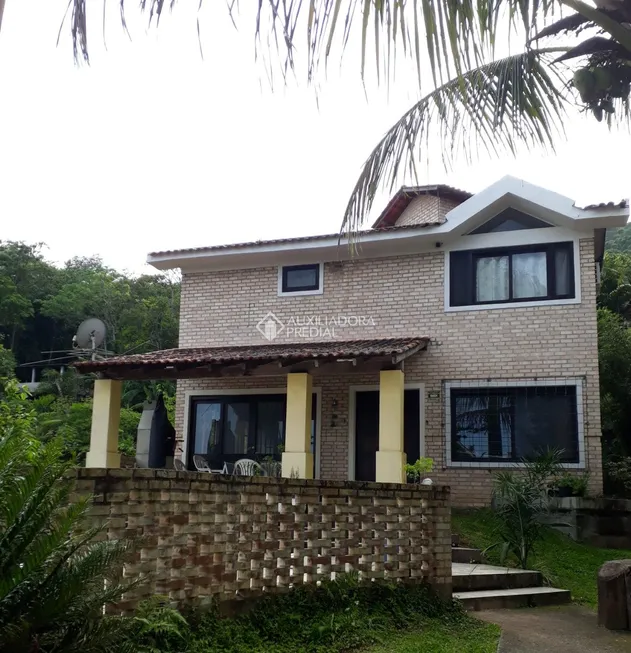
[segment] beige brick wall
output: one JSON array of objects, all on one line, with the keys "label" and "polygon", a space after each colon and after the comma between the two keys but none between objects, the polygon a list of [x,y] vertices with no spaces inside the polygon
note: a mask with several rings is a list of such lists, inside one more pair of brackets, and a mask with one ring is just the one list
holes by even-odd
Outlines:
[{"label": "beige brick wall", "polygon": [[[445,459],[445,433],[444,382],[451,380],[527,380],[547,378],[582,378],[584,394],[584,427],[587,464],[591,472],[591,492],[598,493],[602,488],[599,397],[593,239],[581,239],[581,304],[453,312],[444,312],[444,252],[438,251],[403,257],[325,264],[323,295],[287,298],[277,296],[277,268],[187,274],[183,277],[180,343],[181,347],[258,344],[266,342],[255,328],[258,321],[271,311],[286,324],[292,317],[344,315],[372,317],[375,325],[335,330],[335,339],[423,336],[432,338],[430,348],[405,362],[406,382],[424,382],[426,395],[425,452],[437,462],[436,481],[452,485],[454,504],[481,505],[489,502],[492,473],[487,469],[446,468]],[[322,387],[321,477],[347,479],[349,436],[348,417],[349,385],[373,385],[379,382],[376,374],[316,378],[313,386]],[[187,380],[178,382],[176,428],[181,439],[184,419],[184,394],[187,390],[250,387],[284,387],[284,377]],[[275,342],[295,342],[303,339],[283,330]],[[330,419],[334,399],[338,402],[335,412],[339,417],[335,420]],[[439,398],[428,398],[427,393],[439,393]]]},{"label": "beige brick wall", "polygon": [[429,222],[441,222],[447,213],[462,202],[449,198],[444,198],[426,194],[413,199],[403,212],[396,222],[396,226],[403,226]]},{"label": "beige brick wall", "polygon": [[136,538],[138,543],[124,569],[127,581],[142,577],[145,581],[126,595],[117,607],[120,612],[130,612],[141,599],[164,594],[175,604],[206,603],[213,599],[234,600],[286,589],[291,584],[314,583],[354,570],[363,580],[380,579],[428,583],[443,599],[451,598],[451,534],[449,488],[387,484],[341,483],[269,478],[248,478],[162,470],[128,470],[78,469],[74,471],[76,495],[87,494],[95,496],[90,516],[94,525],[106,525],[99,537],[106,539]]}]

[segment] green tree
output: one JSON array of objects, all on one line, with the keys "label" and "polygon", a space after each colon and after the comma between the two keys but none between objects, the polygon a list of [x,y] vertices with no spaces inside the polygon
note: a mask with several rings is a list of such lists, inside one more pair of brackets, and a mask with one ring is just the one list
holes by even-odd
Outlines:
[{"label": "green tree", "polygon": [[598,336],[602,426],[612,453],[619,455],[631,455],[631,331],[625,324],[621,316],[604,307],[598,310]]},{"label": "green tree", "polygon": [[14,375],[16,362],[14,357],[11,351],[4,348],[4,347],[0,342],[0,378],[12,378]]},{"label": "green tree", "polygon": [[607,233],[607,251],[611,253],[625,253],[631,255],[631,225],[627,225],[627,226]]},{"label": "green tree", "polygon": [[631,253],[606,253],[604,261],[598,298],[598,305],[619,315],[628,321],[631,317]]},{"label": "green tree", "polygon": [[[379,187],[394,185],[403,173],[415,174],[416,159],[423,156],[428,135],[439,134],[446,158],[462,153],[468,156],[479,143],[490,153],[514,152],[518,143],[551,148],[562,134],[566,109],[591,111],[598,121],[628,123],[631,80],[631,11],[626,2],[595,1],[596,7],[579,0],[549,0],[542,2],[467,0],[458,3],[435,0],[316,0],[278,4],[278,0],[259,0],[254,13],[257,50],[279,64],[283,76],[304,64],[307,79],[312,82],[323,65],[342,57],[351,43],[360,42],[362,79],[370,61],[374,61],[378,78],[393,82],[396,58],[411,58],[416,65],[420,98],[391,128],[370,154],[348,202],[342,226],[352,230],[363,224]],[[72,30],[75,58],[88,60],[85,0],[73,0]],[[174,5],[163,0],[149,0],[140,4],[148,13],[150,23],[157,24],[165,7]],[[497,59],[496,44],[500,42],[523,43],[523,52]],[[560,35],[569,35],[576,47],[559,47],[549,39]],[[227,2],[236,22],[239,18],[235,2]],[[562,11],[567,14],[555,23],[542,27]]]},{"label": "green tree", "polygon": [[5,400],[0,405],[0,652],[52,651],[65,653],[121,651],[120,638],[134,626],[131,620],[103,615],[103,606],[118,600],[130,586],[119,580],[120,565],[130,549],[131,542],[96,539],[101,529],[89,527],[85,522],[90,506],[89,498],[69,501],[73,486],[65,477],[71,463],[61,462],[61,445],[57,440],[43,446],[33,435],[37,428],[37,417],[14,382],[4,385]]}]

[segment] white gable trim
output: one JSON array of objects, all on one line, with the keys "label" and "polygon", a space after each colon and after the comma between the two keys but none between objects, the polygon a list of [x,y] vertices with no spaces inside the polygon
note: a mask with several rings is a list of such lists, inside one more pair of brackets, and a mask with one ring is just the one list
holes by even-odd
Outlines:
[{"label": "white gable trim", "polygon": [[[577,208],[571,199],[513,177],[507,176],[467,200],[447,213],[447,220],[443,225],[375,231],[361,235],[352,248],[348,239],[334,236],[309,240],[289,240],[284,242],[255,244],[244,246],[227,246],[220,249],[198,249],[149,254],[146,261],[158,269],[181,268],[184,272],[241,269],[294,264],[308,262],[322,262],[386,257],[418,253],[448,244],[473,230],[506,208],[513,207],[559,227],[589,235],[597,228],[611,228],[625,226],[629,216],[629,208],[613,207],[589,210]],[[498,234],[481,234],[475,235],[486,238],[507,232]]]},{"label": "white gable trim", "polygon": [[625,226],[629,215],[629,208],[610,208],[607,215],[613,222],[606,220],[602,210],[587,210],[576,207],[572,199],[514,177],[506,176],[453,209],[446,215],[452,234],[463,235],[481,225],[506,208],[512,207],[555,225],[589,230],[599,227]]}]

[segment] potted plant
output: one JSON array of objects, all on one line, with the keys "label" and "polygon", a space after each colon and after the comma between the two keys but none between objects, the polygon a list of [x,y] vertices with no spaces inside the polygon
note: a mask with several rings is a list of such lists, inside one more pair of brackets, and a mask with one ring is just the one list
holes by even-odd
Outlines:
[{"label": "potted plant", "polygon": [[422,485],[433,485],[433,480],[427,476],[433,471],[433,459],[428,457],[422,457],[412,464],[406,464],[404,468],[407,482]]},{"label": "potted plant", "polygon": [[569,472],[566,472],[555,480],[554,486],[552,494],[558,497],[583,497],[587,495],[588,481],[589,477],[588,473],[580,474],[573,474]]}]

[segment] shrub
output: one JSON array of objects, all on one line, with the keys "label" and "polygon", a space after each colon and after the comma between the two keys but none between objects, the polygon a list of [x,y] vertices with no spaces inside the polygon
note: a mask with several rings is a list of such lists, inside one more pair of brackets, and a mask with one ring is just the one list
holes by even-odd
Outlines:
[{"label": "shrub", "polygon": [[50,651],[56,653],[92,652],[125,649],[118,646],[120,637],[131,624],[131,620],[103,615],[103,606],[117,600],[130,587],[120,583],[117,578],[122,560],[131,547],[126,541],[95,541],[100,529],[85,528],[84,522],[89,506],[88,498],[70,501],[71,485],[64,477],[70,464],[61,460],[62,445],[58,438],[45,445],[30,433],[36,426],[36,413],[16,396],[15,387],[8,386],[4,391],[9,400],[0,404],[0,652],[25,653],[33,651]]},{"label": "shrub", "polygon": [[559,476],[561,452],[552,451],[534,461],[524,461],[524,472],[499,472],[494,478],[493,501],[498,520],[497,534],[500,540],[498,544],[501,548],[500,559],[502,563],[509,552],[513,554],[522,568],[527,569],[529,557],[536,543],[542,538],[545,527],[543,518],[548,511],[548,492],[550,485],[550,480]]},{"label": "shrub", "polygon": [[604,471],[611,488],[616,495],[627,497],[631,496],[631,457],[621,457],[608,460],[604,464]]},{"label": "shrub", "polygon": [[[83,464],[85,455],[89,448],[92,416],[92,404],[91,400],[74,402],[61,398],[56,398],[51,395],[46,395],[36,398],[33,403],[40,414],[39,422],[41,435],[45,441],[55,437],[62,438],[64,456],[75,458],[78,464]],[[135,448],[137,429],[141,414],[128,408],[121,408],[119,432],[119,450],[128,455],[135,455]]]},{"label": "shrub", "polygon": [[175,609],[169,606],[165,598],[157,596],[140,604],[133,619],[134,625],[131,638],[136,647],[137,653],[159,653],[173,649],[177,650],[183,647],[190,636],[190,633],[187,620]]},{"label": "shrub", "polygon": [[421,457],[412,464],[406,464],[404,469],[408,482],[419,483],[425,478],[427,474],[431,473],[433,469],[433,458]]},{"label": "shrub", "polygon": [[466,617],[458,606],[438,600],[425,585],[378,582],[360,584],[355,575],[343,575],[335,581],[323,582],[320,587],[313,585],[299,586],[286,593],[269,595],[260,599],[249,612],[235,618],[220,618],[217,608],[192,610],[185,620],[179,620],[166,605],[157,602],[142,608],[143,631],[133,632],[134,644],[141,651],[172,653],[285,653],[301,651],[316,653],[335,653],[357,649],[384,640],[397,630],[420,627],[427,619],[438,618],[458,624]]},{"label": "shrub", "polygon": [[588,488],[589,475],[588,473],[582,474],[574,474],[567,472],[558,477],[554,482],[555,488],[569,488],[573,496],[582,497],[586,496]]}]

